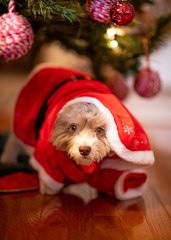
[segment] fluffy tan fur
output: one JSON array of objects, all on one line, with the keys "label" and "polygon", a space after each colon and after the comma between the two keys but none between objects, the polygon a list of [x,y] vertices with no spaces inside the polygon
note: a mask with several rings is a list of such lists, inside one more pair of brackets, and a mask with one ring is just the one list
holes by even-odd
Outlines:
[{"label": "fluffy tan fur", "polygon": [[88,103],[83,103],[75,103],[65,107],[60,111],[55,122],[51,140],[52,144],[59,150],[67,151],[71,158],[78,164],[89,165],[93,162],[99,162],[106,156],[114,153],[111,148],[110,144],[106,137],[107,123],[103,115],[97,108],[95,105]]}]

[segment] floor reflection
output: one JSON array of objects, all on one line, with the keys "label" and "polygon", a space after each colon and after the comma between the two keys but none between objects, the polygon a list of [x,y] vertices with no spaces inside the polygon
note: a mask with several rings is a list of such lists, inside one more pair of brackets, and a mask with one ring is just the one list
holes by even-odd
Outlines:
[{"label": "floor reflection", "polygon": [[86,240],[95,239],[119,239],[122,234],[123,239],[133,234],[135,228],[143,223],[144,213],[144,202],[142,198],[137,199],[129,201],[120,202],[111,197],[105,195],[101,195],[95,199],[86,204],[82,199],[77,196],[73,195],[58,195],[50,200],[44,208],[42,212],[39,228],[40,239],[48,239],[50,233],[51,240],[56,239],[59,235],[61,240],[68,239],[88,239]]}]

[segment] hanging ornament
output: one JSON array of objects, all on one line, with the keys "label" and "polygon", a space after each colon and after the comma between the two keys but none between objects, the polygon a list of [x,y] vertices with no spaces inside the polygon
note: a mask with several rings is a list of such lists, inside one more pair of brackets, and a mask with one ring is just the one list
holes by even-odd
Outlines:
[{"label": "hanging ornament", "polygon": [[0,17],[0,57],[2,57],[6,59],[7,60],[13,60],[19,58],[27,53],[31,48],[33,43],[34,37],[33,31],[31,26],[30,24],[25,17],[15,12],[15,0],[11,0],[8,7],[8,13],[4,14]]},{"label": "hanging ornament", "polygon": [[120,100],[124,100],[127,96],[129,93],[129,88],[125,79],[122,74],[117,71],[113,70],[114,69],[109,66],[105,66],[103,69],[103,73],[107,79],[107,85],[114,95],[120,99]]},{"label": "hanging ornament", "polygon": [[86,7],[89,14],[92,19],[98,22],[103,23],[107,23],[111,22],[110,16],[110,12],[111,6],[113,2],[113,0],[105,0],[101,1],[97,0],[86,0]]},{"label": "hanging ornament", "polygon": [[149,58],[148,43],[148,38],[144,38],[143,41],[143,46],[146,53],[146,62],[147,66],[138,73],[135,79],[134,86],[135,91],[141,96],[144,97],[149,98],[154,96],[160,91],[161,87],[161,82],[160,77],[158,72],[151,69],[149,62]]},{"label": "hanging ornament", "polygon": [[159,75],[157,71],[153,71],[150,67],[146,67],[140,71],[136,77],[134,85],[134,88],[139,95],[143,97],[149,98],[154,96],[160,91],[161,87],[161,81]]},{"label": "hanging ornament", "polygon": [[120,1],[116,1],[112,4],[110,12],[111,21],[116,24],[120,26],[125,25],[127,25],[134,19],[135,13],[134,7],[128,2],[126,1],[118,0]]}]

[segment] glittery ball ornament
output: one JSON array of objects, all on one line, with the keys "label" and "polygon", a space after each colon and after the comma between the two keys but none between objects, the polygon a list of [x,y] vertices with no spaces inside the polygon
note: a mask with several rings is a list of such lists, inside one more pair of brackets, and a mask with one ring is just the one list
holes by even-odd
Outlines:
[{"label": "glittery ball ornament", "polygon": [[121,26],[126,25],[127,25],[134,19],[135,13],[134,7],[128,2],[123,1],[119,0],[121,1],[116,1],[112,4],[110,12],[111,21],[117,25]]},{"label": "glittery ball ornament", "polygon": [[91,18],[95,21],[102,23],[107,23],[111,22],[110,14],[110,10],[113,2],[113,0],[87,0],[86,3],[86,7],[89,14]]},{"label": "glittery ball ornament", "polygon": [[15,1],[11,0],[8,7],[8,13],[4,14],[0,17],[0,57],[2,57],[6,59],[7,60],[13,60],[19,58],[27,53],[31,48],[33,43],[34,37],[33,31],[31,26],[30,24],[25,17],[15,12]]},{"label": "glittery ball ornament", "polygon": [[124,100],[127,96],[129,92],[129,89],[125,79],[124,78],[120,73],[116,71],[112,77],[108,80],[107,84],[110,89],[114,95],[120,99],[120,100]]},{"label": "glittery ball ornament", "polygon": [[141,96],[147,98],[153,97],[154,96],[160,91],[161,87],[161,81],[158,72],[156,71],[151,70],[151,68],[149,67],[145,67],[147,68],[142,69],[138,74],[135,79],[134,86],[135,91]]}]

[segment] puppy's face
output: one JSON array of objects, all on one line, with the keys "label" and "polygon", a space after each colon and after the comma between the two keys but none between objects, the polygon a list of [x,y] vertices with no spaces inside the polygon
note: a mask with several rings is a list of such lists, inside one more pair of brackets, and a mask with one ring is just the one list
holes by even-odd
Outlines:
[{"label": "puppy's face", "polygon": [[51,140],[52,144],[59,150],[67,151],[71,158],[78,164],[89,165],[93,162],[98,162],[102,160],[106,156],[110,154],[114,154],[108,141],[106,137],[107,124],[106,121],[95,105],[88,103],[75,103],[66,107],[59,112],[56,122],[55,122]]}]

